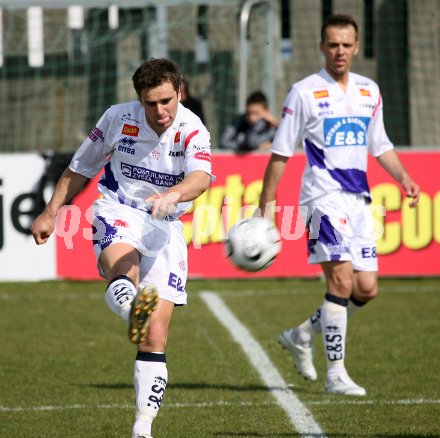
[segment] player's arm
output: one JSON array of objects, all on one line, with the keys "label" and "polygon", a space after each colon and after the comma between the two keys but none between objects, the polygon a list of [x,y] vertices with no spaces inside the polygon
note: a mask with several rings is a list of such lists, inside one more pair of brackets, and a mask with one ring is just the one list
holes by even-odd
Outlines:
[{"label": "player's arm", "polygon": [[179,202],[185,202],[194,200],[208,189],[211,181],[211,175],[204,171],[200,170],[195,170],[187,175],[180,183],[174,186],[169,190],[159,195],[153,195],[146,199],[146,203],[151,203],[152,207],[152,211],[151,216],[154,218],[162,218],[170,214],[172,214]]},{"label": "player's arm", "polygon": [[259,208],[261,212],[261,216],[267,216],[272,220],[274,211],[266,211],[267,207],[273,209],[274,205],[269,203],[275,202],[277,187],[285,169],[289,157],[287,157],[272,153],[272,154],[266,169],[263,182],[263,186],[260,198]]},{"label": "player's arm", "polygon": [[406,196],[412,198],[412,200],[409,205],[410,207],[414,207],[418,204],[420,190],[419,186],[414,182],[404,167],[399,158],[395,150],[390,150],[376,157],[381,166],[401,185],[406,194]]},{"label": "player's arm", "polygon": [[72,171],[68,167],[63,173],[56,186],[53,194],[49,202],[42,213],[34,220],[31,229],[35,241],[38,245],[46,243],[48,239],[53,232],[55,228],[56,217],[58,210],[77,194],[81,191],[88,178]]}]

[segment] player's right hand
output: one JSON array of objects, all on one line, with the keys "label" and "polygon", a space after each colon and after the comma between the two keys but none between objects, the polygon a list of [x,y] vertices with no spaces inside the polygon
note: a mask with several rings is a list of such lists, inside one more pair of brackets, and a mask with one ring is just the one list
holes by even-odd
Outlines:
[{"label": "player's right hand", "polygon": [[402,182],[402,186],[405,192],[407,197],[412,198],[411,202],[409,203],[409,207],[412,208],[416,207],[418,203],[420,194],[420,188],[411,178],[407,177]]},{"label": "player's right hand", "polygon": [[37,245],[45,244],[53,232],[55,228],[55,222],[56,218],[50,215],[45,212],[43,212],[35,219],[31,227],[31,231],[35,241]]}]

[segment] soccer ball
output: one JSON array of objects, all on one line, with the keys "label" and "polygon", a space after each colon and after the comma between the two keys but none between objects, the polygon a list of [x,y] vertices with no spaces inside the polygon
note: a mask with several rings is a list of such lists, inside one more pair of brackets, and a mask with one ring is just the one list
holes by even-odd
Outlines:
[{"label": "soccer ball", "polygon": [[281,238],[277,228],[268,219],[261,217],[251,217],[239,221],[231,227],[224,245],[227,258],[237,267],[243,270],[251,272],[262,271],[271,265],[281,249]]}]

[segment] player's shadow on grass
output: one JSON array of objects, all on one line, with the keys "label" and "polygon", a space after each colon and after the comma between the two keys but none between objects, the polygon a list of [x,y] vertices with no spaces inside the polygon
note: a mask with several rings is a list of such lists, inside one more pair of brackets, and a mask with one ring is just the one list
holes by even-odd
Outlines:
[{"label": "player's shadow on grass", "polygon": [[[266,433],[251,431],[247,431],[249,432],[218,432],[212,433],[212,436],[225,437],[263,437],[267,438],[272,437],[288,437],[292,438],[293,437],[292,433],[272,433],[269,435]],[[314,435],[307,435],[307,437],[314,438],[315,438]],[[322,435],[316,435],[316,438],[322,438]]]},{"label": "player's shadow on grass", "polygon": [[[436,434],[410,434],[412,433],[395,435],[396,434],[382,434],[378,435],[376,434],[372,435],[369,433],[358,433],[353,434],[329,434],[325,436],[332,438],[437,438],[440,436]],[[257,432],[216,432],[212,433],[212,436],[239,437],[292,437],[290,438],[305,436],[298,433],[271,433],[269,436],[267,433]],[[312,434],[314,433],[305,435],[309,438],[321,438],[324,436],[320,434]]]},{"label": "player's shadow on grass", "polygon": [[[268,387],[264,385],[254,384],[250,385],[216,384],[206,383],[170,383],[168,388],[180,389],[197,390],[204,390],[208,389],[217,390],[227,390],[237,392],[237,391],[241,392],[258,391],[266,392],[275,391],[283,391],[287,389],[286,387]],[[295,393],[316,394],[322,395],[324,391],[313,391],[310,389],[295,386],[287,388],[291,390]]]},{"label": "player's shadow on grass", "polygon": [[[281,387],[268,387],[264,385],[253,384],[249,385],[240,385],[212,383],[195,383],[197,382],[185,383],[173,382],[168,385],[168,389],[199,390],[214,390],[240,392],[255,392],[259,391],[263,392],[278,391],[276,390],[282,391],[287,388]],[[82,385],[99,389],[113,389],[118,390],[133,389],[133,383],[91,383]],[[300,387],[289,387],[294,393],[315,394],[322,395],[324,390],[314,391],[308,388]]]},{"label": "player's shadow on grass", "polygon": [[[270,389],[263,385],[235,385],[221,384],[199,383],[171,383],[166,387],[169,389],[177,389],[200,390],[204,390],[208,389],[219,390],[242,391],[269,391]],[[133,388],[133,384],[125,383],[92,383],[83,385],[99,389],[124,389]],[[280,388],[272,388],[275,389],[282,389]]]}]

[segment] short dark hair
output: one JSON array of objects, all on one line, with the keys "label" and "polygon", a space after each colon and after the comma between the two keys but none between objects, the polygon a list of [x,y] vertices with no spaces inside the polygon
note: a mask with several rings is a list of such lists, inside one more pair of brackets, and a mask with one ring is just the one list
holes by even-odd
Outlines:
[{"label": "short dark hair", "polygon": [[328,27],[342,27],[351,26],[355,29],[356,41],[358,38],[358,26],[356,22],[352,16],[344,14],[330,14],[325,20],[322,26],[321,31],[321,42],[323,42],[325,38],[325,32]]},{"label": "short dark hair", "polygon": [[164,58],[152,58],[149,60],[144,62],[135,72],[132,78],[133,84],[134,87],[138,96],[140,96],[142,90],[154,88],[161,85],[166,82],[170,82],[176,92],[179,92],[181,85],[182,78],[177,66],[174,62]]},{"label": "short dark hair", "polygon": [[255,104],[261,104],[267,107],[268,104],[267,99],[264,93],[260,91],[255,91],[249,95],[246,101],[246,105]]}]

